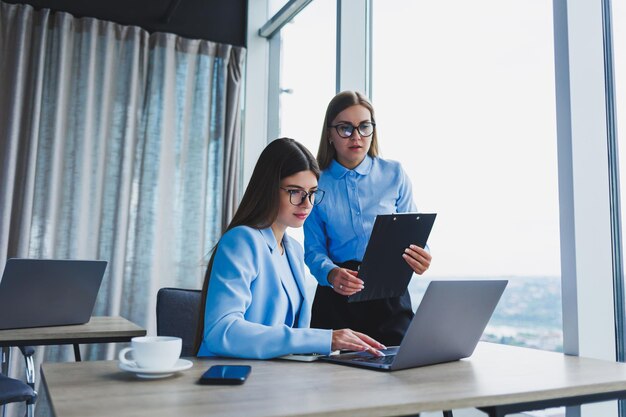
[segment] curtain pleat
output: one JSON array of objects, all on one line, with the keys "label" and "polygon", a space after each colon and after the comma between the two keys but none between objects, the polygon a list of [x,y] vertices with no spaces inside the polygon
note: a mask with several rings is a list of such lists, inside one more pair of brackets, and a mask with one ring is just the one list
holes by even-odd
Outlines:
[{"label": "curtain pleat", "polygon": [[241,111],[242,105],[241,101],[242,73],[245,58],[243,49],[233,49],[228,63],[226,89],[225,93],[226,97],[225,101],[227,118],[225,118],[224,129],[224,138],[223,142],[224,146],[225,169],[224,180],[222,186],[223,200],[222,213],[223,211],[221,230],[225,230],[236,210],[239,200],[239,191],[242,187],[240,174],[239,163],[242,151],[240,138],[241,136]]},{"label": "curtain pleat", "polygon": [[[139,28],[86,18],[75,18],[69,14],[0,2],[0,266],[10,257],[81,259],[103,259],[109,262],[93,315],[121,315],[155,333],[155,307],[157,290],[163,286],[200,287],[209,252],[234,212],[238,199],[241,143],[240,98],[245,49],[163,33],[150,34]],[[85,359],[113,358],[116,345],[86,345],[81,347]],[[68,360],[73,355],[70,348],[46,348],[45,360]],[[42,348],[35,357],[43,359]]]}]

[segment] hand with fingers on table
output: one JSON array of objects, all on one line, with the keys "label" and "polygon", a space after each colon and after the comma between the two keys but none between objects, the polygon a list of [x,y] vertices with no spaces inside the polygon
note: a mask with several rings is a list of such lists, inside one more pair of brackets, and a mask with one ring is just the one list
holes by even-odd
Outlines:
[{"label": "hand with fingers on table", "polygon": [[428,251],[416,245],[411,245],[404,251],[403,257],[407,263],[413,270],[416,274],[421,275],[429,268],[432,258],[432,257]]},{"label": "hand with fingers on table", "polygon": [[346,296],[350,296],[360,291],[364,288],[364,282],[358,278],[358,272],[349,269],[337,267],[330,271],[327,278],[329,283],[338,294]]}]

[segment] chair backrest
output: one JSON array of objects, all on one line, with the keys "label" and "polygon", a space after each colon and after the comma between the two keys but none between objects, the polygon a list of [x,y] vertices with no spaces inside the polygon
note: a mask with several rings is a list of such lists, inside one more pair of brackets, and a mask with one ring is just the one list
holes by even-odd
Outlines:
[{"label": "chair backrest", "polygon": [[157,317],[157,335],[182,337],[182,349],[181,356],[195,356],[194,345],[196,331],[201,304],[201,290],[197,290],[176,288],[162,288],[158,291],[156,309]]},{"label": "chair backrest", "polygon": [[7,376],[0,374],[0,405],[16,402],[26,402],[27,405],[34,404],[37,397],[36,392],[27,384],[19,380],[7,377]]}]

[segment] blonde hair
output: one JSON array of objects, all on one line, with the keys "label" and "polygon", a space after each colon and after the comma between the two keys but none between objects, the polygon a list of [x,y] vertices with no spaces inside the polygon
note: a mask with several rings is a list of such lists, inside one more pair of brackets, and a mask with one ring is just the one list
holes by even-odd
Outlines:
[{"label": "blonde hair", "polygon": [[[344,91],[339,93],[332,99],[328,105],[324,119],[320,142],[317,155],[317,159],[320,169],[325,170],[336,156],[336,150],[329,142],[329,135],[330,123],[336,118],[339,113],[352,106],[356,105],[360,105],[368,109],[371,115],[371,121],[375,123],[374,108],[370,101],[362,94],[356,91]],[[368,155],[376,158],[379,154],[377,132],[374,128]]]}]

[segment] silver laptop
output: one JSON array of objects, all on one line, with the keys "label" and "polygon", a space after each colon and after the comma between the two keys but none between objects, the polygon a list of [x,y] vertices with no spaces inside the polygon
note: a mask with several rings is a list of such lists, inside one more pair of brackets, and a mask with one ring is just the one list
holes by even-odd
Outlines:
[{"label": "silver laptop", "polygon": [[9,329],[78,324],[86,323],[90,319],[107,264],[107,261],[89,260],[69,260],[23,259],[12,258],[7,261],[0,283],[0,329]]},{"label": "silver laptop", "polygon": [[390,371],[416,367],[452,361],[471,356],[508,282],[507,280],[462,280],[460,281],[434,281],[430,282],[413,319],[400,345],[382,351],[386,356],[379,357],[363,352],[353,352],[321,357],[320,360],[347,365]]}]

